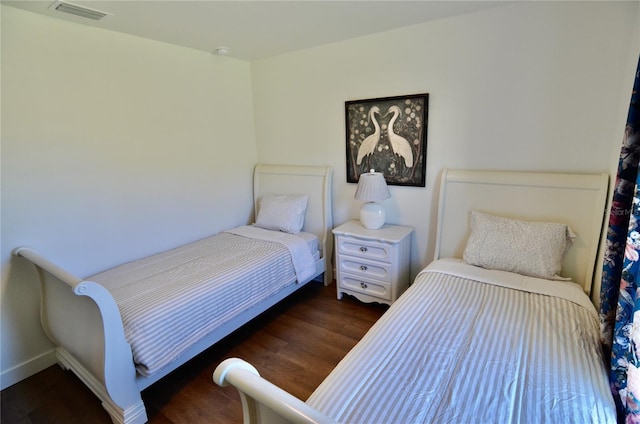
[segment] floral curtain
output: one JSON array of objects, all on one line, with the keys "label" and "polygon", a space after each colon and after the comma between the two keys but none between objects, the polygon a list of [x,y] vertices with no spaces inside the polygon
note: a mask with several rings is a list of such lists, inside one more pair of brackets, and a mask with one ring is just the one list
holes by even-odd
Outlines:
[{"label": "floral curtain", "polygon": [[640,423],[640,178],[638,171],[640,156],[640,62],[639,59],[625,130],[613,196],[606,244],[600,300],[600,317],[602,329],[602,340],[605,351],[611,353],[611,363],[610,376],[611,388],[619,412],[619,422]]}]

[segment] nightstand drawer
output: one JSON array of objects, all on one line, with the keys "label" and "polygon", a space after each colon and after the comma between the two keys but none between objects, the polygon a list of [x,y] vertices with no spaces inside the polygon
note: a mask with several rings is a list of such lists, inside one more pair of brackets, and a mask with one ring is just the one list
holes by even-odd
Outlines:
[{"label": "nightstand drawer", "polygon": [[343,274],[343,277],[339,289],[343,289],[361,293],[387,300],[391,300],[391,288],[390,284],[387,284],[370,280],[365,278]]},{"label": "nightstand drawer", "polygon": [[338,252],[342,254],[346,254],[363,258],[369,258],[389,262],[390,260],[390,246],[384,243],[371,242],[359,240],[355,238],[348,238],[338,237]]},{"label": "nightstand drawer", "polygon": [[338,263],[339,270],[342,272],[346,272],[358,276],[372,278],[388,282],[391,282],[392,268],[391,264],[381,262],[369,261],[360,258],[356,258],[348,256],[340,256]]}]

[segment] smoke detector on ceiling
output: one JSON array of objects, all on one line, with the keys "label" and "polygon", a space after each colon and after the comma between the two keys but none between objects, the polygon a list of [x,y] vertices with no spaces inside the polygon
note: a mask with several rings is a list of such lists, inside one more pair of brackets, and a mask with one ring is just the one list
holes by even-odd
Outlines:
[{"label": "smoke detector on ceiling", "polygon": [[107,16],[111,16],[112,14],[94,9],[60,0],[57,0],[49,6],[49,8],[60,12],[74,15],[94,20],[99,20]]}]

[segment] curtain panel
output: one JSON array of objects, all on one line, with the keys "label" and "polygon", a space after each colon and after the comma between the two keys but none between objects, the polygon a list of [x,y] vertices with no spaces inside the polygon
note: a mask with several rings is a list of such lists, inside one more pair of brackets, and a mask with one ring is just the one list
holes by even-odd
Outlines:
[{"label": "curtain panel", "polygon": [[640,249],[640,179],[638,175],[638,168],[640,157],[640,58],[639,58],[623,140],[612,201],[604,257],[602,283],[600,297],[600,316],[603,346],[606,354],[610,354],[610,376],[611,388],[618,410],[619,422],[640,423]]}]

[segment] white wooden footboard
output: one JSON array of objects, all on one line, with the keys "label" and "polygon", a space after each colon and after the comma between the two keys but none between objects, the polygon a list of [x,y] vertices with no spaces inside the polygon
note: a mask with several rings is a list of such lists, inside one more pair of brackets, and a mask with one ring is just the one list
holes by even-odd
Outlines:
[{"label": "white wooden footboard", "polygon": [[244,424],[306,423],[311,424],[328,423],[336,423],[332,418],[311,407],[299,399],[261,377],[256,369],[245,361],[238,358],[230,358],[218,365],[213,374],[213,381],[222,387],[232,385],[239,391],[242,403]]},{"label": "white wooden footboard", "polygon": [[56,356],[62,366],[70,369],[98,396],[114,423],[143,423],[147,421],[145,409],[136,380],[136,374],[130,346],[126,341],[122,322],[117,304],[109,292],[97,283],[80,279],[45,258],[33,249],[22,247],[14,250],[14,255],[26,258],[36,265],[41,283],[42,296],[41,319],[43,328],[49,338],[56,346]]}]

